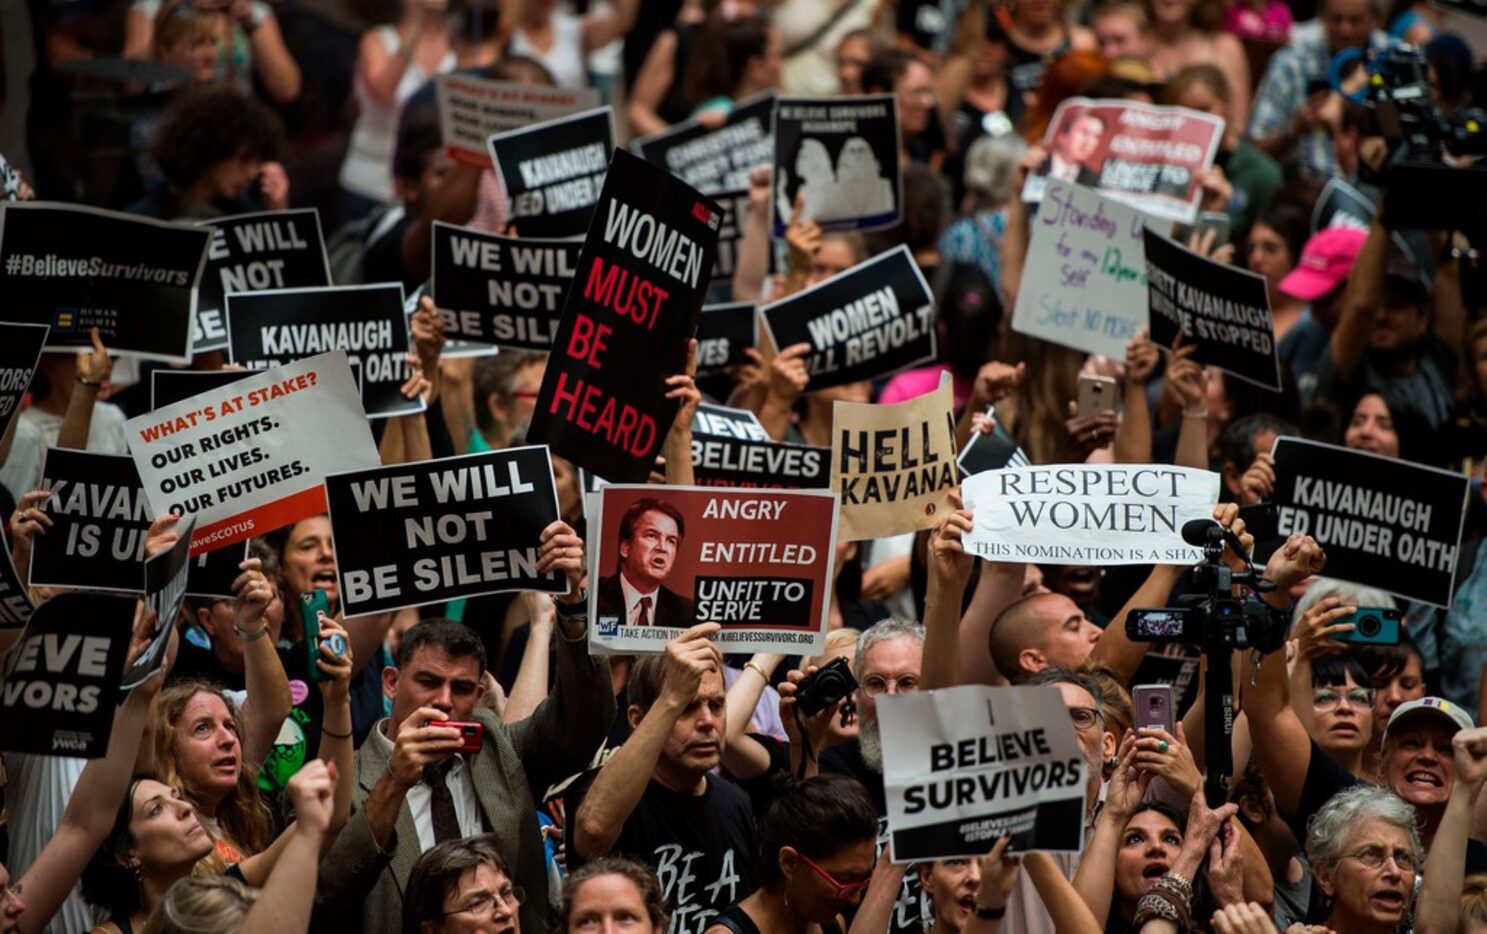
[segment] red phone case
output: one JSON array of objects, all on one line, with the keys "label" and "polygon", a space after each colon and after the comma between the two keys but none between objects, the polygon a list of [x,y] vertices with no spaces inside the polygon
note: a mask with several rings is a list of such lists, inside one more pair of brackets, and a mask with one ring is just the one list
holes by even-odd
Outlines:
[{"label": "red phone case", "polygon": [[463,721],[429,721],[427,725],[433,727],[452,727],[460,730],[464,742],[458,751],[464,753],[479,753],[483,747],[483,741],[484,727],[482,723]]}]

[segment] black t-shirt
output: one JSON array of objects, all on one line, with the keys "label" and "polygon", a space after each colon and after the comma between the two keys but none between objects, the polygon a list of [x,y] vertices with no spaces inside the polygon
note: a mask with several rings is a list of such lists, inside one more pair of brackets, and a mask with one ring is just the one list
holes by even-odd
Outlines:
[{"label": "black t-shirt", "polygon": [[[276,650],[288,678],[293,706],[267,759],[259,769],[259,784],[264,791],[280,792],[304,763],[317,756],[324,710],[323,699],[319,686],[308,679],[308,656],[303,646],[285,647],[281,644]],[[224,668],[213,651],[184,638],[168,680],[174,682],[194,678],[212,681],[231,691],[245,691],[245,678]]]},{"label": "black t-shirt", "polygon": [[[625,824],[611,852],[641,860],[656,869],[665,897],[673,907],[670,933],[701,932],[713,916],[755,891],[754,870],[755,827],[748,796],[731,782],[709,775],[703,795],[679,794],[652,780]],[[565,838],[570,871],[582,864],[572,837],[578,810],[598,771],[581,776],[567,792]]]}]

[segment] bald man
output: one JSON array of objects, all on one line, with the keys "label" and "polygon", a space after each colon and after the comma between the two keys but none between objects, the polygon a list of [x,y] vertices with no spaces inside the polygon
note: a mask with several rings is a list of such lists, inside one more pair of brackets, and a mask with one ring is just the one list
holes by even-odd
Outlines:
[{"label": "bald man", "polygon": [[1024,598],[1005,609],[994,623],[989,639],[989,649],[994,666],[1008,682],[1015,685],[1025,683],[1041,670],[1051,667],[1077,669],[1087,660],[1102,632],[1070,598],[1057,593],[1039,593]]}]

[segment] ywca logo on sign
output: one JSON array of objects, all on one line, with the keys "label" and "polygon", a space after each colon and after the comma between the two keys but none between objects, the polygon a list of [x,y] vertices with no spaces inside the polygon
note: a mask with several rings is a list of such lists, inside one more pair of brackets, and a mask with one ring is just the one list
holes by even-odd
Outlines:
[{"label": "ywca logo on sign", "polygon": [[86,751],[92,739],[92,735],[75,731],[58,730],[54,733],[52,741],[52,748],[54,752],[61,750],[79,752]]},{"label": "ywca logo on sign", "polygon": [[715,231],[719,229],[722,218],[710,210],[704,202],[695,202],[692,212],[693,217],[697,220],[708,225],[709,228]]}]

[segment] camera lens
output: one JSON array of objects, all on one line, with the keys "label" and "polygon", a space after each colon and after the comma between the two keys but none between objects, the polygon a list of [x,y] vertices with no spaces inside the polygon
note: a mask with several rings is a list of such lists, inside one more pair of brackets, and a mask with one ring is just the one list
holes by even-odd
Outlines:
[{"label": "camera lens", "polygon": [[1359,618],[1356,625],[1356,630],[1359,635],[1371,637],[1376,636],[1380,633],[1382,626],[1379,617],[1372,615],[1368,615]]}]

